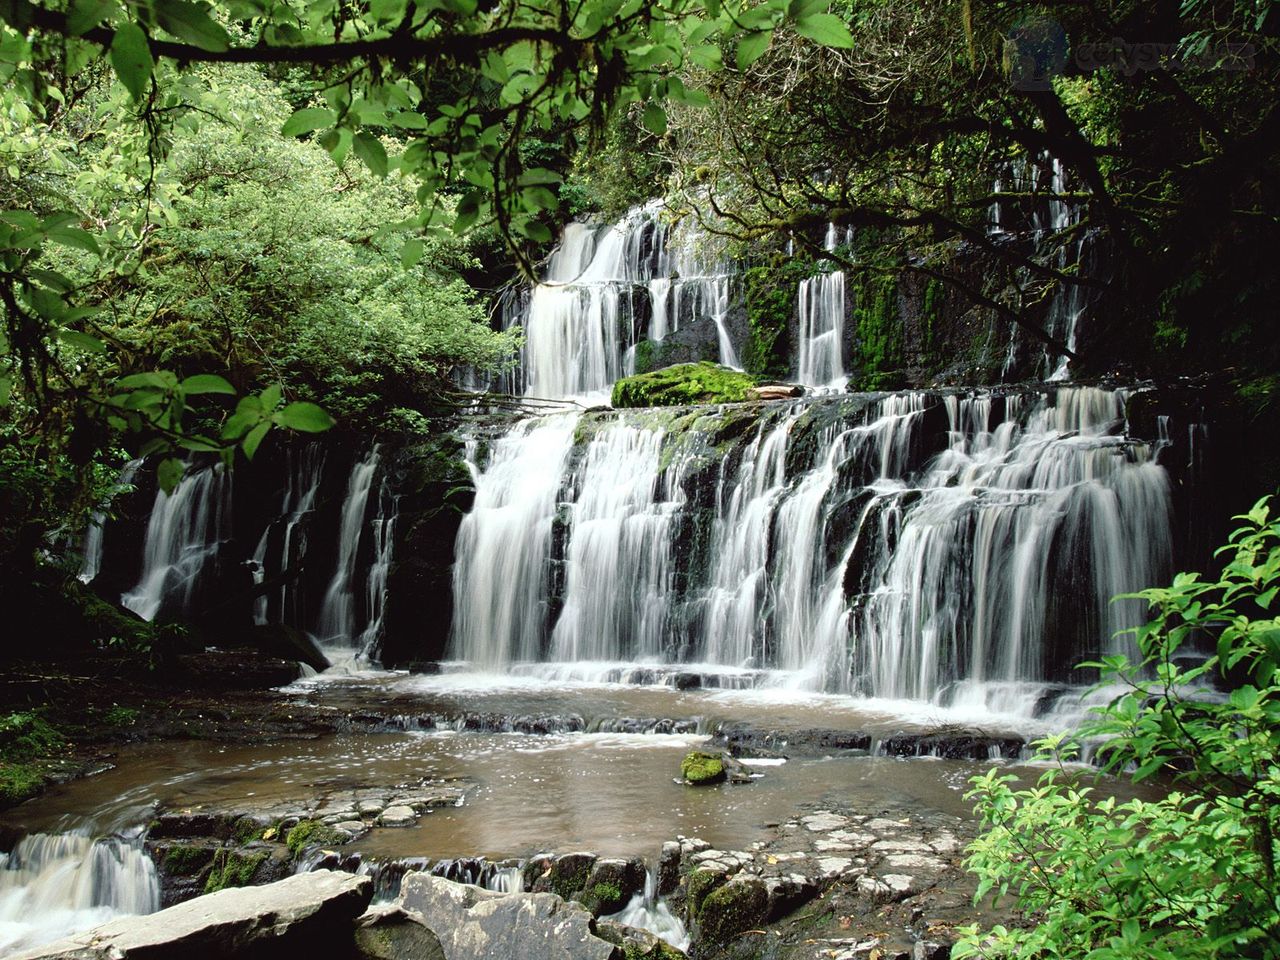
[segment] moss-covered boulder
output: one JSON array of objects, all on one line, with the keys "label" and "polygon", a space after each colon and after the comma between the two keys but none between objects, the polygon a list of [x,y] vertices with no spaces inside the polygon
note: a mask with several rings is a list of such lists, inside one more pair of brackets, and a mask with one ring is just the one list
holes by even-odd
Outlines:
[{"label": "moss-covered boulder", "polygon": [[693,785],[708,785],[723,782],[726,778],[725,766],[722,757],[718,754],[714,754],[694,751],[687,754],[684,758],[681,765],[681,775],[689,783]]},{"label": "moss-covered boulder", "polygon": [[674,406],[705,403],[743,402],[748,398],[748,393],[756,384],[755,377],[707,361],[673,366],[647,373],[621,379],[614,384],[611,402],[615,408]]},{"label": "moss-covered boulder", "polygon": [[764,884],[759,878],[738,876],[709,893],[702,902],[698,915],[698,928],[700,941],[716,944],[725,944],[743,932],[760,927],[769,917],[769,896]]},{"label": "moss-covered boulder", "polygon": [[300,856],[307,849],[318,846],[334,846],[343,844],[350,839],[350,835],[340,832],[318,820],[302,820],[290,829],[286,837],[286,843],[290,853],[295,857]]}]

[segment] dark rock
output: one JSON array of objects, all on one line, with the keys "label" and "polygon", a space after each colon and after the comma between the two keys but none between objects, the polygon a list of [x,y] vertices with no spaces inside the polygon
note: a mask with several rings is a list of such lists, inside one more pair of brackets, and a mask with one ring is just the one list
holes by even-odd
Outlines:
[{"label": "dark rock", "polygon": [[118,960],[181,957],[185,960],[213,960],[217,958],[261,958],[314,953],[318,956],[332,956],[336,944],[351,943],[353,921],[363,913],[372,895],[373,885],[369,878],[326,872],[298,874],[267,886],[225,890],[145,916],[120,918],[86,932],[22,953],[11,960]]},{"label": "dark rock", "polygon": [[662,845],[657,872],[657,894],[665,897],[675,891],[680,881],[681,849],[680,843],[675,841],[667,841]]},{"label": "dark rock", "polygon": [[588,877],[581,902],[597,916],[614,913],[626,906],[635,894],[643,892],[647,876],[643,861],[636,857],[627,859],[615,858],[597,860]]},{"label": "dark rock", "polygon": [[319,672],[327,669],[332,666],[313,638],[303,630],[283,624],[267,624],[253,626],[247,634],[249,644],[267,654],[284,659],[296,660],[309,666]]},{"label": "dark rock", "polygon": [[745,931],[757,928],[768,919],[770,906],[768,892],[761,878],[738,875],[706,896],[698,912],[698,941],[722,946]]},{"label": "dark rock", "polygon": [[360,918],[355,933],[355,960],[448,960],[437,936],[415,917],[395,905],[383,904],[370,910]]},{"label": "dark rock", "polygon": [[535,893],[549,892],[566,899],[581,899],[587,888],[589,878],[597,860],[596,855],[589,853],[569,853],[547,859],[539,858],[525,868],[525,889]]},{"label": "dark rock", "polygon": [[287,685],[300,677],[298,661],[283,659],[245,648],[232,650],[212,650],[180,655],[176,659],[175,668],[190,686],[204,690],[248,690],[267,689]]}]

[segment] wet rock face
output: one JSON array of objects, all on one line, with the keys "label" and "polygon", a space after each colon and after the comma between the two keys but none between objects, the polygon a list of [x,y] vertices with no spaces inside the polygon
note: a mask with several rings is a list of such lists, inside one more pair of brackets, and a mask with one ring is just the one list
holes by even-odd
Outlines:
[{"label": "wet rock face", "polygon": [[325,872],[293,875],[276,883],[251,889],[229,889],[146,916],[121,918],[88,931],[18,955],[14,960],[126,960],[130,958],[182,957],[199,958],[267,956],[333,956],[335,944],[350,944],[355,920],[366,909],[374,887],[368,878]]}]

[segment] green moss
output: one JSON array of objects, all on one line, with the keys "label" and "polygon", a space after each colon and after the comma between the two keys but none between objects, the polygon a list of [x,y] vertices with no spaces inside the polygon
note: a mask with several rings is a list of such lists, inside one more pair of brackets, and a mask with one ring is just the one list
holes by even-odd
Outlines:
[{"label": "green moss", "polygon": [[724,944],[743,932],[758,927],[766,920],[768,912],[768,895],[760,881],[729,883],[709,893],[704,900],[698,913],[700,939],[715,944]]},{"label": "green moss", "polygon": [[35,764],[0,762],[0,807],[16,805],[40,793],[45,783],[45,775],[42,767]]},{"label": "green moss", "polygon": [[766,262],[749,268],[745,274],[745,297],[748,325],[748,340],[744,350],[743,363],[747,371],[757,376],[778,379],[787,377],[790,366],[790,338],[785,335],[796,310],[799,282],[816,274],[818,267],[814,260],[801,256],[787,257],[779,252]]},{"label": "green moss", "polygon": [[659,940],[650,948],[636,941],[625,941],[622,946],[624,960],[685,960],[686,955],[663,941]]},{"label": "green moss", "polygon": [[554,868],[550,882],[551,891],[563,899],[568,900],[572,899],[584,890],[590,873],[590,864],[588,863],[571,871],[561,871]]},{"label": "green moss", "polygon": [[853,320],[857,332],[855,357],[851,366],[858,371],[857,384],[860,389],[869,390],[893,389],[901,385],[901,370],[904,365],[902,327],[899,315],[896,277],[891,274],[870,273],[863,271],[853,278],[854,298]]},{"label": "green moss", "polygon": [[688,917],[697,917],[704,901],[711,892],[725,883],[726,877],[721,873],[708,870],[695,870],[686,880],[685,894]]},{"label": "green moss", "polygon": [[196,874],[213,859],[216,851],[211,847],[195,845],[178,844],[168,848],[164,856],[163,865],[164,870],[171,875],[188,876]]},{"label": "green moss", "polygon": [[138,709],[117,705],[113,705],[103,713],[102,721],[106,726],[115,727],[131,726],[137,723],[140,713]]},{"label": "green moss", "polygon": [[296,858],[305,848],[323,845],[338,845],[346,842],[347,837],[322,822],[315,820],[303,820],[290,829],[286,837],[286,843],[291,854]]},{"label": "green moss", "polygon": [[241,887],[249,885],[258,869],[266,859],[269,854],[265,851],[247,855],[230,850],[220,849],[215,855],[204,889],[206,894],[233,887]]},{"label": "green moss", "polygon": [[62,749],[66,745],[64,736],[33,710],[0,715],[0,759],[11,762],[22,762],[48,756]]},{"label": "green moss", "polygon": [[719,783],[726,778],[723,761],[719,755],[693,751],[685,756],[681,765],[681,775],[692,784],[699,785]]},{"label": "green moss", "polygon": [[614,407],[621,408],[686,405],[704,403],[742,402],[746,399],[747,391],[756,384],[755,377],[704,361],[697,363],[676,365],[652,372],[621,379],[615,383],[611,399]]}]

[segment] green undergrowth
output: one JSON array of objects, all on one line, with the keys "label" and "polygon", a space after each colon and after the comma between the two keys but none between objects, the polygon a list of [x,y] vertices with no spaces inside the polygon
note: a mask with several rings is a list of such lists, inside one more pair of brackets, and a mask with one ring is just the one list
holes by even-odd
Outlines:
[{"label": "green undergrowth", "polygon": [[44,787],[47,777],[47,762],[61,757],[66,748],[66,737],[35,711],[19,711],[0,715],[0,806],[11,806],[38,794]]}]

